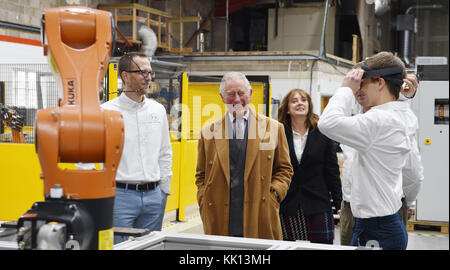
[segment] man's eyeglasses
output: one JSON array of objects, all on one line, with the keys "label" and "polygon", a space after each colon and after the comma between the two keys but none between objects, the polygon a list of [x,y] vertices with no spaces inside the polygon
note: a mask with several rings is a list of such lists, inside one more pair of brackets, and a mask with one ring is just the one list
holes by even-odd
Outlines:
[{"label": "man's eyeglasses", "polygon": [[249,94],[246,92],[240,91],[236,92],[232,91],[225,91],[225,95],[232,98],[236,97],[237,94],[240,97],[244,97],[242,96]]},{"label": "man's eyeglasses", "polygon": [[130,70],[125,72],[134,73],[141,73],[141,74],[144,78],[148,76],[149,74],[152,80],[154,79],[156,74],[154,74],[156,73],[152,71],[136,70]]},{"label": "man's eyeglasses", "polygon": [[155,72],[143,70],[141,70],[138,64],[134,61],[132,57],[128,55],[129,58],[131,62],[135,64],[138,69],[139,70],[133,70],[125,71],[131,73],[135,73],[139,72],[145,79],[149,74],[152,80],[154,80],[155,76]]}]

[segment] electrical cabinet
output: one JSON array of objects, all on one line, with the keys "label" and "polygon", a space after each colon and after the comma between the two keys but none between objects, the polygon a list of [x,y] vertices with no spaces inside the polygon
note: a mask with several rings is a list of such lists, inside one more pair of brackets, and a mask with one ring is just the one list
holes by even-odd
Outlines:
[{"label": "electrical cabinet", "polygon": [[420,80],[417,96],[414,98],[412,106],[419,120],[418,143],[424,169],[424,178],[422,187],[417,199],[416,206],[416,218],[418,221],[449,222],[449,80],[448,65],[419,65],[417,68],[417,73]]}]

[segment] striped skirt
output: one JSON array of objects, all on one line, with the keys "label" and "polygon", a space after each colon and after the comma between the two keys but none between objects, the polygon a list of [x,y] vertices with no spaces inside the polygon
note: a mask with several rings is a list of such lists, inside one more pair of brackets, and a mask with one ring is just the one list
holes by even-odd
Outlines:
[{"label": "striped skirt", "polygon": [[299,240],[306,240],[312,243],[318,243],[333,244],[334,236],[334,219],[333,215],[331,211],[323,213],[305,216],[302,210],[300,208],[294,216],[290,216],[284,215],[280,213],[281,226],[282,226],[283,239],[292,241]]}]

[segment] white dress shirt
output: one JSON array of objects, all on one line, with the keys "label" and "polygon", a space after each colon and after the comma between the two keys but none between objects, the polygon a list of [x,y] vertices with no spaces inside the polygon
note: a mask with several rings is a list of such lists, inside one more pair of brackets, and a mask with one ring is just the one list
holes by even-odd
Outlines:
[{"label": "white dress shirt", "polygon": [[296,157],[299,163],[299,165],[302,157],[302,156],[306,143],[309,131],[309,129],[308,128],[303,136],[293,130],[292,129],[293,135],[293,141]]},{"label": "white dress shirt", "polygon": [[330,100],[318,123],[318,128],[323,134],[332,139],[355,149],[354,164],[351,169],[352,180],[350,200],[353,216],[360,218],[367,218],[391,215],[397,212],[401,206],[401,199],[403,195],[402,184],[402,170],[405,165],[411,150],[411,145],[403,115],[407,112],[402,102],[390,102],[377,106],[372,107],[368,112],[354,116],[346,116],[345,112],[350,111],[353,93],[349,87],[340,87]]},{"label": "white dress shirt", "polygon": [[[160,181],[159,185],[161,190],[166,194],[170,194],[170,183],[172,176],[172,150],[170,140],[167,116],[165,108],[159,103],[153,100],[145,98],[143,102],[138,103],[132,100],[123,93],[119,97],[100,105],[104,108],[121,112],[124,120],[124,142],[123,151],[118,168],[116,177],[116,181],[134,183],[140,183]],[[79,169],[87,169],[94,164],[76,164]]]},{"label": "white dress shirt", "polygon": [[[424,176],[423,173],[423,168],[417,142],[416,135],[418,128],[418,121],[416,116],[410,109],[409,99],[399,98],[398,100],[403,102],[399,106],[405,106],[405,114],[402,114],[403,120],[407,128],[407,133],[411,143],[411,151],[405,164],[402,171],[403,181],[402,185],[404,197],[408,206],[413,205],[421,188]],[[346,145],[341,144],[343,152],[342,183],[342,188],[343,200],[350,202],[352,175],[352,168],[356,151],[354,149]]]}]

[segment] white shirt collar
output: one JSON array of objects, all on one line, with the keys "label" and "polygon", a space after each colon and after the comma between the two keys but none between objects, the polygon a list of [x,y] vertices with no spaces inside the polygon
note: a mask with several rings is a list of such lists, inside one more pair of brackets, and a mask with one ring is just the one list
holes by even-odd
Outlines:
[{"label": "white shirt collar", "polygon": [[297,132],[292,129],[293,134],[301,137],[302,138],[308,137],[307,136],[309,132],[309,128],[308,128],[303,136],[299,133]]},{"label": "white shirt collar", "polygon": [[[250,111],[247,107],[247,110],[243,117],[243,119],[244,119],[248,121],[249,113],[250,115]],[[229,115],[231,122],[233,122],[235,118],[232,113],[228,112],[226,113]]]},{"label": "white shirt collar", "polygon": [[404,109],[406,105],[408,105],[407,103],[399,101],[390,101],[392,102],[388,102],[375,106],[374,106],[370,109],[392,110],[393,109]]},{"label": "white shirt collar", "polygon": [[124,93],[122,93],[119,97],[121,102],[126,106],[131,107],[140,107],[144,106],[144,105],[146,101],[146,100],[145,96],[143,101],[138,103],[130,98]]}]

